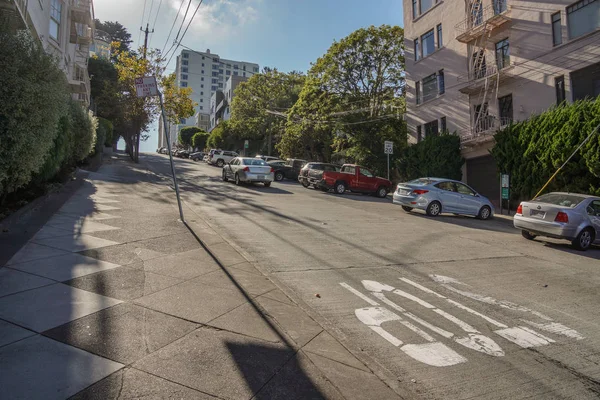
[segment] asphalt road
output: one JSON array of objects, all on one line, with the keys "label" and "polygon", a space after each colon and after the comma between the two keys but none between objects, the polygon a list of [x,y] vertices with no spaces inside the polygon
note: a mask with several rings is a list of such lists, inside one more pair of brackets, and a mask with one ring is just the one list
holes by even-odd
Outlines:
[{"label": "asphalt road", "polygon": [[[192,212],[188,219],[201,216],[259,265],[261,270],[296,296],[344,343],[374,369],[397,380],[409,396],[437,399],[522,399],[529,398],[558,399],[598,399],[600,393],[600,249],[577,253],[560,241],[527,241],[505,220],[480,221],[472,218],[445,215],[434,219],[417,212],[407,213],[387,199],[351,194],[340,196],[305,188],[292,181],[276,182],[269,189],[259,185],[238,187],[221,181],[221,169],[187,160],[176,160],[176,166],[184,201]],[[153,172],[166,176],[170,173],[167,156],[147,154],[142,159]]]}]

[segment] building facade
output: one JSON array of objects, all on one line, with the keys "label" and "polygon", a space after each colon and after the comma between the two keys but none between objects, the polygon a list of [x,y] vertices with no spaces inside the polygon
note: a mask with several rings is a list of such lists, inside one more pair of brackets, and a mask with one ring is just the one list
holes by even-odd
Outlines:
[{"label": "building facade", "polygon": [[179,87],[187,87],[192,88],[192,100],[198,104],[195,111],[195,116],[181,121],[181,123],[172,127],[173,135],[177,135],[180,129],[186,126],[205,126],[208,120],[210,130],[211,98],[218,91],[223,92],[227,81],[229,77],[236,77],[247,78],[259,72],[259,64],[225,59],[207,49],[205,53],[183,49],[176,59],[176,76]]},{"label": "building facade", "polygon": [[11,23],[15,29],[28,29],[34,37],[40,41],[47,52],[56,56],[60,67],[66,74],[73,98],[79,101],[87,107],[90,103],[90,80],[87,67],[94,31],[94,13],[92,0],[0,0],[0,13],[2,17],[2,23]]},{"label": "building facade", "polygon": [[210,119],[210,125],[209,130],[214,129],[220,122],[229,120],[231,116],[231,109],[230,109],[233,98],[235,95],[235,90],[240,83],[246,81],[249,77],[239,76],[231,76],[226,79],[224,90],[219,90],[213,94],[211,98]]},{"label": "building facade", "polygon": [[489,152],[494,143],[493,136],[497,130],[513,121],[525,120],[563,101],[571,102],[579,99],[600,96],[600,0],[583,0],[576,2],[568,0],[519,1],[513,0],[410,0],[403,4],[405,32],[407,96],[407,120],[411,142],[416,143],[428,135],[436,135],[443,130],[460,135],[463,156],[467,159],[463,169],[463,180],[497,203],[499,198],[499,172]]}]

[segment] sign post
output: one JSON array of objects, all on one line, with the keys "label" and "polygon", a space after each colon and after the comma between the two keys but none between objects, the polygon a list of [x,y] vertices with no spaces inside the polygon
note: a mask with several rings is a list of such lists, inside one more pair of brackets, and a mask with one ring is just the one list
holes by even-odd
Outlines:
[{"label": "sign post", "polygon": [[507,200],[508,208],[508,212],[510,216],[510,176],[507,174],[501,174],[501,185],[500,208],[500,212],[502,215],[503,205],[503,200]]},{"label": "sign post", "polygon": [[135,81],[137,96],[140,97],[149,97],[158,96],[160,102],[162,117],[170,161],[171,170],[178,204],[181,222],[185,222],[180,198],[180,194],[176,176],[171,147],[170,136],[162,95],[158,89],[156,80],[154,76],[145,76],[147,77],[136,78]]},{"label": "sign post", "polygon": [[393,142],[391,141],[385,141],[384,144],[384,152],[387,156],[387,178],[389,181],[390,177],[390,167],[389,162],[390,154],[393,154]]},{"label": "sign post", "polygon": [[244,143],[244,155],[247,156],[247,154],[246,154],[248,150],[249,146],[249,140],[245,140]]}]

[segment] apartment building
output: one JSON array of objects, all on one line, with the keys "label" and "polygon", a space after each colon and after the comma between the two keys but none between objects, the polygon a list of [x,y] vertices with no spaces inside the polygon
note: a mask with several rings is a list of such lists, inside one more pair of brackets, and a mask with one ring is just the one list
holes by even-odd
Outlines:
[{"label": "apartment building", "polygon": [[461,138],[462,153],[466,160],[463,170],[463,180],[493,201],[499,202],[499,172],[489,152],[494,143],[493,137],[497,130],[513,121],[525,120],[546,110],[556,104],[600,95],[600,0],[541,0],[520,1],[512,0],[410,0],[403,3],[405,33],[407,82],[407,120],[411,142],[416,143],[428,135],[435,135],[442,131],[456,132]]},{"label": "apartment building", "polygon": [[259,65],[254,63],[224,59],[208,50],[200,52],[183,49],[176,59],[176,76],[179,87],[192,87],[192,98],[197,104],[194,117],[182,120],[181,124],[173,126],[173,135],[177,135],[180,129],[186,126],[206,126],[206,120],[210,121],[211,101],[212,96],[218,91],[224,92],[228,77],[234,77],[247,78],[259,72]]},{"label": "apartment building", "polygon": [[210,130],[214,129],[220,122],[229,120],[231,117],[231,111],[230,107],[234,96],[235,96],[235,90],[240,83],[246,81],[249,77],[239,76],[231,76],[227,78],[223,91],[219,90],[213,94],[211,98],[210,121]]},{"label": "apartment building", "polygon": [[92,0],[0,0],[0,13],[2,17],[2,23],[10,23],[16,29],[28,29],[35,38],[39,39],[46,51],[56,56],[60,67],[65,72],[74,99],[81,101],[86,106],[90,105],[90,80],[87,69],[87,64],[93,39],[94,27],[94,13]]}]

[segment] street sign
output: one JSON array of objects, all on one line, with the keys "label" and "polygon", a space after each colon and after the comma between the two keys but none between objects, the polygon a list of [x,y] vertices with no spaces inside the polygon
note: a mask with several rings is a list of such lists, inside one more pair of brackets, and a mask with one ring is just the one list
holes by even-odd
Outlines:
[{"label": "street sign", "polygon": [[384,153],[390,155],[388,154],[393,154],[393,142],[389,141],[385,141],[384,144]]},{"label": "street sign", "polygon": [[156,80],[154,76],[146,76],[148,77],[135,78],[135,82],[137,97],[149,97],[158,95],[158,90]]},{"label": "street sign", "polygon": [[249,141],[247,140],[245,140],[244,145],[244,149],[248,149],[249,147]]},{"label": "street sign", "polygon": [[509,198],[509,188],[507,187],[502,187],[501,192],[502,200],[508,200]]},{"label": "street sign", "polygon": [[504,188],[508,188],[510,187],[509,182],[509,175],[507,174],[502,174],[501,177],[501,187]]}]

